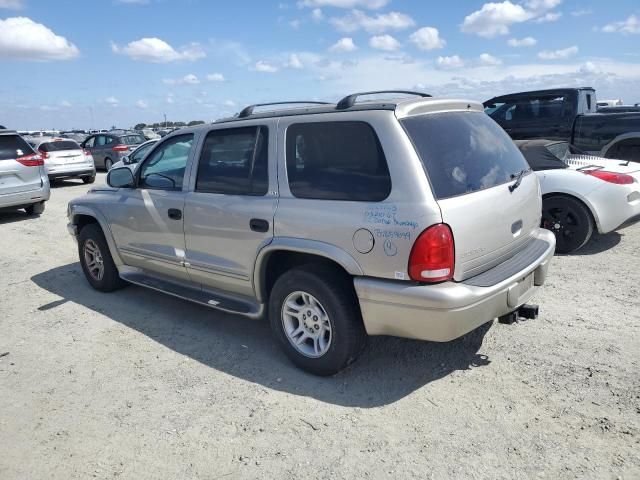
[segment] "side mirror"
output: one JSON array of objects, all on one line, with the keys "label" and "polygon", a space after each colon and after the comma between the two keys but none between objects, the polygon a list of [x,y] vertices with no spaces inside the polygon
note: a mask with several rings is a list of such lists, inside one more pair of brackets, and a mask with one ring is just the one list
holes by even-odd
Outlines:
[{"label": "side mirror", "polygon": [[126,165],[130,164],[130,157],[127,155],[122,158],[122,162]]},{"label": "side mirror", "polygon": [[106,180],[108,185],[114,188],[135,188],[135,181],[132,171],[127,167],[119,167],[121,168],[116,168],[109,171]]}]

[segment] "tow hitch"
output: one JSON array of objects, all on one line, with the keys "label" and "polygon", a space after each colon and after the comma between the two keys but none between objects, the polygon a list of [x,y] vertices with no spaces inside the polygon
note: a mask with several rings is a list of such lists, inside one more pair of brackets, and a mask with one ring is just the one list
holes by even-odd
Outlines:
[{"label": "tow hitch", "polygon": [[514,311],[504,315],[498,318],[499,323],[504,324],[512,324],[518,321],[518,319],[528,320],[537,318],[539,313],[539,306],[532,304],[525,304],[521,306],[521,307]]}]

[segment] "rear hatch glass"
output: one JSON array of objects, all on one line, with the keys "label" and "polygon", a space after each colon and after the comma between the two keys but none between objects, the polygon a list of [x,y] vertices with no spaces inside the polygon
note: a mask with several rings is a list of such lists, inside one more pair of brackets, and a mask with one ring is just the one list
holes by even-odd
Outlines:
[{"label": "rear hatch glass", "polygon": [[26,141],[17,135],[0,135],[0,161],[15,159],[33,153],[33,150]]},{"label": "rear hatch glass", "polygon": [[[461,280],[480,273],[511,257],[531,240],[531,234],[540,224],[541,204],[537,180],[523,156],[510,138],[502,128],[482,112],[462,112],[458,111],[423,115],[404,118],[401,122],[413,143],[422,162],[428,179],[441,210],[443,221],[450,226],[454,235],[456,257],[455,280]],[[509,187],[516,183],[516,177],[524,170],[519,187],[511,191]]]},{"label": "rear hatch glass", "polygon": [[43,152],[51,152],[73,150],[79,150],[80,146],[74,141],[64,140],[66,141],[60,141],[50,142],[44,143],[39,146],[39,150]]}]

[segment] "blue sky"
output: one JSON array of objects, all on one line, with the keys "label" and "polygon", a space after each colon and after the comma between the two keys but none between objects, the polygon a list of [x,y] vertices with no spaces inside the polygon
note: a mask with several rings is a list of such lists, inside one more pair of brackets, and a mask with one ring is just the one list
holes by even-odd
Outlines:
[{"label": "blue sky", "polygon": [[393,0],[233,0],[0,0],[0,124],[15,129],[128,127],[136,123],[161,121],[165,113],[170,120],[212,120],[234,113],[245,104],[279,100],[306,99],[335,100],[353,91],[390,88],[421,89],[437,95],[482,100],[503,93],[538,88],[587,85],[596,87],[599,98],[621,98],[628,103],[640,102],[640,5],[637,0],[596,1],[560,0],[463,1]]}]

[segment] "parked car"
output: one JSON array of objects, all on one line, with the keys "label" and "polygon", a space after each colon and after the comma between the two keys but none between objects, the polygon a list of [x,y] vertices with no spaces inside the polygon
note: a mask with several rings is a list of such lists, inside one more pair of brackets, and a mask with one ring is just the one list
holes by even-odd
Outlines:
[{"label": "parked car", "polygon": [[116,132],[102,133],[90,136],[82,143],[82,147],[87,150],[92,154],[96,167],[109,171],[115,162],[116,163],[146,141],[143,135],[137,132],[116,131]]},{"label": "parked car", "polygon": [[536,138],[566,141],[589,154],[640,162],[640,112],[606,113],[597,113],[595,89],[585,87],[543,90],[517,93],[496,97],[484,102],[485,112],[505,129],[514,140]]},{"label": "parked car", "polygon": [[77,132],[64,132],[59,135],[60,138],[65,138],[70,139],[78,143],[78,144],[82,144],[88,137],[89,135],[85,133]]},{"label": "parked car", "polygon": [[140,131],[147,140],[157,140],[161,138],[161,136],[159,135],[151,129],[150,128],[146,128],[141,130]]},{"label": "parked car", "polygon": [[540,227],[541,203],[538,180],[508,135],[484,114],[480,103],[457,100],[443,100],[416,93],[421,98],[397,98],[398,92],[375,92],[393,98],[356,103],[362,94],[349,95],[338,103],[255,113],[255,106],[246,107],[236,118],[177,131],[157,143],[134,171],[125,167],[110,170],[107,185],[69,202],[69,232],[77,239],[80,261],[88,282],[99,291],[112,291],[129,282],[162,291],[216,309],[252,317],[269,316],[275,337],[294,364],[315,374],[332,375],[353,361],[364,347],[367,335],[389,335],[435,341],[450,341],[497,317],[533,311],[522,306],[544,281],[555,246],[554,234]]},{"label": "parked car", "polygon": [[90,152],[82,149],[78,143],[72,140],[63,138],[54,138],[40,137],[37,139],[30,139],[29,144],[40,153],[44,161],[45,170],[51,183],[58,179],[71,178],[79,178],[86,184],[94,183],[95,179],[96,171],[93,158]]},{"label": "parked car", "polygon": [[640,221],[640,165],[624,161],[601,158],[580,153],[567,142],[536,139],[514,141],[539,178],[543,196],[542,205],[542,221],[541,226],[552,231],[556,237],[556,251],[560,253],[569,253],[579,249],[587,243],[595,230],[602,234],[623,228]]},{"label": "parked car", "polygon": [[50,186],[44,166],[44,162],[40,154],[34,151],[28,143],[14,131],[5,129],[0,131],[0,209],[10,208],[15,209],[24,208],[29,215],[37,215],[43,213],[45,208],[45,203],[50,197]]},{"label": "parked car", "polygon": [[151,147],[157,143],[159,139],[153,139],[147,141],[139,146],[130,154],[124,157],[118,162],[111,167],[114,168],[118,168],[123,166],[127,166],[133,170],[143,158],[144,158],[151,148]]}]

